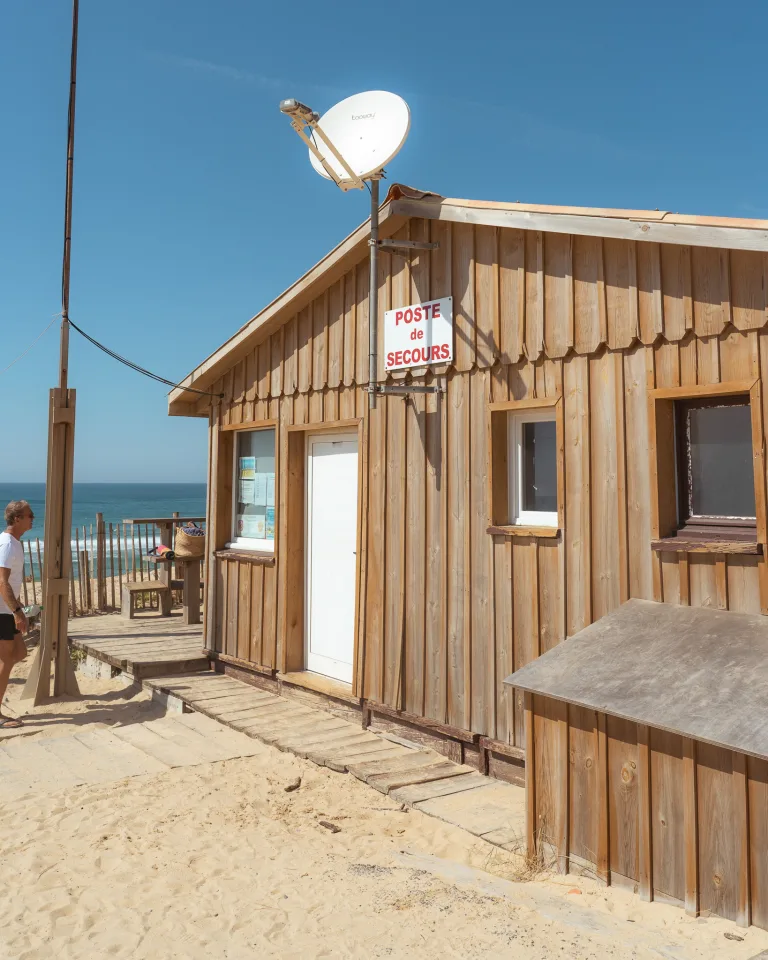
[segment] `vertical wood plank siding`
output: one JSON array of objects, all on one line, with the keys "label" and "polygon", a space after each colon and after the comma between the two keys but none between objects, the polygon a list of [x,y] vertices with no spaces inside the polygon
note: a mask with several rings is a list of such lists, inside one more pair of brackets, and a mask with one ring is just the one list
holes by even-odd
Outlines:
[{"label": "vertical wood plank siding", "polygon": [[[379,278],[379,378],[383,372],[383,311],[391,305],[452,294],[456,319],[455,364],[420,376],[421,383],[446,372],[447,395],[381,398],[369,416],[365,388],[368,372],[368,272],[364,260],[239,360],[215,387],[227,395],[211,416],[211,477],[222,476],[216,447],[226,425],[278,420],[278,451],[285,451],[287,425],[364,417],[368,445],[363,514],[358,662],[363,668],[356,692],[387,705],[525,748],[523,700],[501,686],[505,676],[632,597],[756,612],[768,610],[768,578],[762,557],[652,553],[648,389],[768,377],[768,255],[564,235],[413,219],[402,235],[439,242],[440,248],[408,259],[383,255]],[[487,407],[491,401],[562,396],[565,523],[559,538],[507,538],[489,534]],[[285,574],[286,518],[278,515],[277,565],[244,569],[241,560],[216,560],[208,589],[207,642],[210,647],[269,669],[283,669],[282,627],[292,608]],[[626,826],[637,808],[637,736],[609,721],[607,770],[632,769],[623,795],[609,798],[610,867],[628,878],[637,874],[638,842]],[[669,896],[684,897],[684,874],[661,859],[656,868]],[[570,832],[581,855],[597,841],[596,824],[570,824]],[[596,748],[579,717],[571,750],[593,758]],[[536,776],[543,786],[556,757],[544,754]],[[649,748],[651,768],[661,762],[655,742]],[[281,475],[278,511],[284,506],[286,477]],[[592,789],[581,771],[573,788]],[[755,885],[768,885],[768,875],[756,874]],[[702,906],[711,894],[702,884]]]},{"label": "vertical wood plank siding", "polygon": [[533,734],[533,790],[528,792],[527,833],[537,852],[547,860],[556,854],[558,867],[563,872],[576,867],[609,883],[636,884],[642,899],[665,899],[677,902],[693,916],[706,911],[741,924],[768,927],[768,861],[764,853],[768,842],[768,763],[764,760],[542,696],[526,694]]}]

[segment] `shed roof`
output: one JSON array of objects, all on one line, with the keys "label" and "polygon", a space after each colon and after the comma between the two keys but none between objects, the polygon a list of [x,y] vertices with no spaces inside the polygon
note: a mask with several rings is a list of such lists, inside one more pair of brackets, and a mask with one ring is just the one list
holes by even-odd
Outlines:
[{"label": "shed roof", "polygon": [[764,709],[768,696],[768,617],[640,600],[631,600],[511,675],[505,682],[523,690],[760,757],[768,757],[768,712]]},{"label": "shed roof", "polygon": [[[390,189],[381,210],[381,238],[390,237],[412,217],[565,234],[739,250],[768,251],[768,220],[694,216],[658,211],[571,207],[448,198],[395,183]],[[283,293],[264,308],[191,372],[169,396],[169,414],[186,415],[193,412],[196,395],[185,387],[206,390],[241,356],[288,320],[291,316],[365,256],[370,230],[368,219]]]}]

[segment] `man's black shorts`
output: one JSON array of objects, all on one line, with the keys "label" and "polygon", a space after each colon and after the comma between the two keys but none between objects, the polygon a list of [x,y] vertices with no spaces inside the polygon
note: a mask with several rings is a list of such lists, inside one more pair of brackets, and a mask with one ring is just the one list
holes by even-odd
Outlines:
[{"label": "man's black shorts", "polygon": [[14,617],[10,614],[0,614],[0,641],[7,640],[13,640],[16,635],[19,631],[16,626]]}]

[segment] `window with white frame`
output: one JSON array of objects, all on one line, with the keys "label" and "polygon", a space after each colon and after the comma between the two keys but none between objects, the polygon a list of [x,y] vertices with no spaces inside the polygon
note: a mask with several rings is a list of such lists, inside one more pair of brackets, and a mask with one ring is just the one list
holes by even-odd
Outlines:
[{"label": "window with white frame", "polygon": [[558,526],[557,492],[557,457],[555,409],[510,412],[508,419],[508,468],[509,518],[511,524],[526,526]]},{"label": "window with white frame", "polygon": [[269,429],[237,432],[234,446],[233,535],[231,545],[255,550],[274,551],[275,533],[275,429]]}]

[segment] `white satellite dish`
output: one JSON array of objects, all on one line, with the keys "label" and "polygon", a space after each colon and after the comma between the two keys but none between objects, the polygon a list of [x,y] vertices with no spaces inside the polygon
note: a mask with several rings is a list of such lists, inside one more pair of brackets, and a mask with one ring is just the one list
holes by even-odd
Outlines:
[{"label": "white satellite dish", "polygon": [[[410,109],[401,97],[385,91],[370,91],[352,96],[335,105],[323,117],[296,98],[280,101],[280,111],[291,119],[291,125],[309,149],[309,158],[313,167],[321,176],[332,181],[343,191],[368,188],[370,192],[370,262],[369,289],[374,290],[378,281],[377,257],[380,246],[392,251],[405,250],[405,256],[419,249],[432,249],[439,244],[423,241],[397,241],[379,238],[379,184],[384,168],[398,153],[406,141],[410,126]],[[427,386],[388,386],[377,383],[377,335],[378,297],[372,296],[369,305],[369,406],[374,409],[377,393],[442,392],[443,387]]]},{"label": "white satellite dish", "polygon": [[344,180],[348,175],[343,165],[324,149],[323,139],[330,141],[357,178],[364,180],[381,171],[399,152],[407,139],[410,126],[410,113],[408,105],[400,96],[384,91],[371,91],[351,96],[335,105],[320,118],[314,131],[313,139],[336,177],[332,177],[314,152],[309,150],[309,159],[315,171],[327,179]]}]

